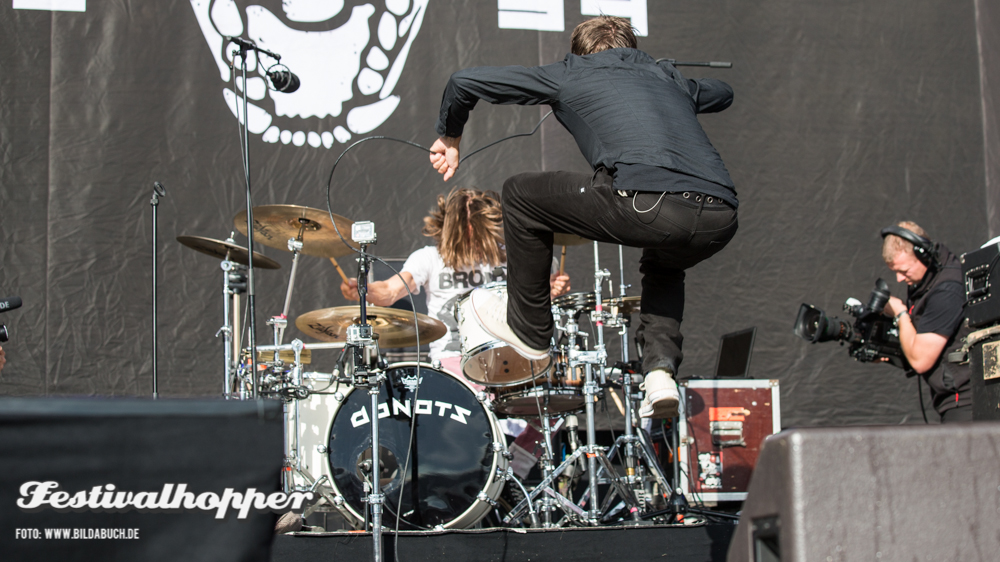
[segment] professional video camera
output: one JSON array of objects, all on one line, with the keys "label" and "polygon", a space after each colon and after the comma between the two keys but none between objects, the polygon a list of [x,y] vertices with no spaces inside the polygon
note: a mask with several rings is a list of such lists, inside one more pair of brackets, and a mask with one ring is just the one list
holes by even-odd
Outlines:
[{"label": "professional video camera", "polygon": [[[22,305],[22,301],[20,297],[16,297],[0,298],[0,313],[6,312],[18,308]],[[0,324],[0,343],[8,342],[9,337],[6,325]]]},{"label": "professional video camera", "polygon": [[795,334],[805,340],[814,343],[836,340],[842,343],[849,342],[849,354],[860,362],[883,361],[903,369],[909,368],[899,342],[898,331],[892,320],[881,314],[890,296],[888,284],[881,278],[876,281],[867,306],[854,298],[849,298],[845,303],[843,309],[855,317],[853,326],[846,321],[825,315],[824,311],[810,305],[803,303],[800,308],[794,329]]}]

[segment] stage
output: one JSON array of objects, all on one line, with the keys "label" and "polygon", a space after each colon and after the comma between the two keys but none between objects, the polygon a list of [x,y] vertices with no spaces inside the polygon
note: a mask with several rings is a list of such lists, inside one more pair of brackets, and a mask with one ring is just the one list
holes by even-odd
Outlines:
[{"label": "stage", "polygon": [[[524,562],[542,560],[549,562],[569,561],[584,562],[591,560],[724,561],[735,525],[723,523],[709,523],[700,525],[682,526],[645,525],[590,528],[534,529],[494,529],[401,532],[398,541],[399,561],[452,560],[467,562]],[[270,559],[274,562],[302,562],[336,560],[371,560],[373,547],[371,533],[349,532],[296,533],[276,536]],[[396,562],[393,532],[384,534],[384,561]]]}]

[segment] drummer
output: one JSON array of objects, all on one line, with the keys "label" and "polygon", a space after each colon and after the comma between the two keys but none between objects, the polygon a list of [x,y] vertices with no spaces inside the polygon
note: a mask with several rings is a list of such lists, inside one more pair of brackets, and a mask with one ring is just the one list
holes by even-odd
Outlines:
[{"label": "drummer", "polygon": [[[437,208],[424,218],[423,234],[433,239],[435,244],[415,251],[408,257],[398,276],[368,284],[367,302],[377,306],[389,306],[408,294],[403,280],[413,294],[425,289],[428,314],[444,323],[448,330],[445,336],[429,344],[429,357],[432,362],[440,362],[443,368],[453,373],[461,373],[461,341],[455,314],[456,303],[473,289],[488,283],[506,281],[506,255],[503,238],[502,209],[499,195],[494,192],[458,187],[445,196],[438,195]],[[559,296],[570,291],[570,279],[568,274],[557,272],[550,275],[551,297]],[[347,300],[358,300],[357,281],[352,279],[341,284],[341,291]]]}]

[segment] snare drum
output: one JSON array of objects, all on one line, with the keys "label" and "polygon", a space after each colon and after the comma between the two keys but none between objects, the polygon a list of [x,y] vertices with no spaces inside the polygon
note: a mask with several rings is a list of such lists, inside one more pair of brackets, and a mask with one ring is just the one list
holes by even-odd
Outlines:
[{"label": "snare drum", "polygon": [[[482,385],[497,387],[517,386],[545,376],[549,369],[551,360],[532,361],[522,356],[506,343],[487,333],[479,324],[472,309],[471,293],[458,302],[455,313],[461,338],[462,358],[462,370],[465,376],[472,381]],[[505,293],[507,289],[505,282],[482,285],[481,289]]]},{"label": "snare drum", "polygon": [[[387,380],[380,389],[378,414],[381,470],[380,485],[384,494],[385,520],[390,527],[395,524],[397,506],[402,495],[401,529],[427,529],[440,525],[446,528],[469,528],[483,518],[501,493],[504,483],[502,476],[508,465],[505,442],[496,418],[480,401],[472,387],[460,377],[421,363],[418,378],[417,363],[397,363],[386,369]],[[366,390],[309,379],[304,382],[316,392],[307,399],[295,402],[299,410],[299,429],[290,439],[298,438],[298,450],[303,468],[314,480],[327,476],[324,485],[338,504],[356,518],[356,523],[363,520],[367,505],[361,501],[366,494],[363,484],[371,475],[361,467],[371,456],[370,396]],[[419,416],[408,469],[404,472],[413,414]],[[292,471],[295,484],[307,487],[311,484]]]},{"label": "snare drum", "polygon": [[[583,365],[570,370],[564,361],[559,361],[555,369],[551,370],[546,378],[514,387],[495,389],[493,408],[498,415],[513,417],[537,417],[546,410],[551,414],[559,414],[582,410],[585,405],[585,398],[582,393],[582,386],[584,378]],[[565,357],[561,353],[560,358]]]}]

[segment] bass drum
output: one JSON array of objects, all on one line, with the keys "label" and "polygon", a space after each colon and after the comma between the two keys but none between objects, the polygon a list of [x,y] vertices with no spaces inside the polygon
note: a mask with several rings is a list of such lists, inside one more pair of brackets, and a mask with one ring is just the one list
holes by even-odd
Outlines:
[{"label": "bass drum", "polygon": [[[473,526],[485,516],[501,493],[504,483],[502,476],[508,465],[505,442],[496,418],[477,397],[475,390],[458,376],[421,363],[418,378],[417,363],[397,363],[389,367],[379,395],[380,487],[385,495],[383,525],[394,528],[397,508],[402,494],[400,529],[465,528]],[[326,475],[335,502],[361,522],[365,517],[364,484],[370,477],[371,446],[370,396],[366,390],[341,385],[330,392],[319,392],[300,402],[298,444],[303,466],[316,480]],[[404,472],[413,416],[417,421],[408,470]],[[309,386],[323,386],[307,380]]]}]

